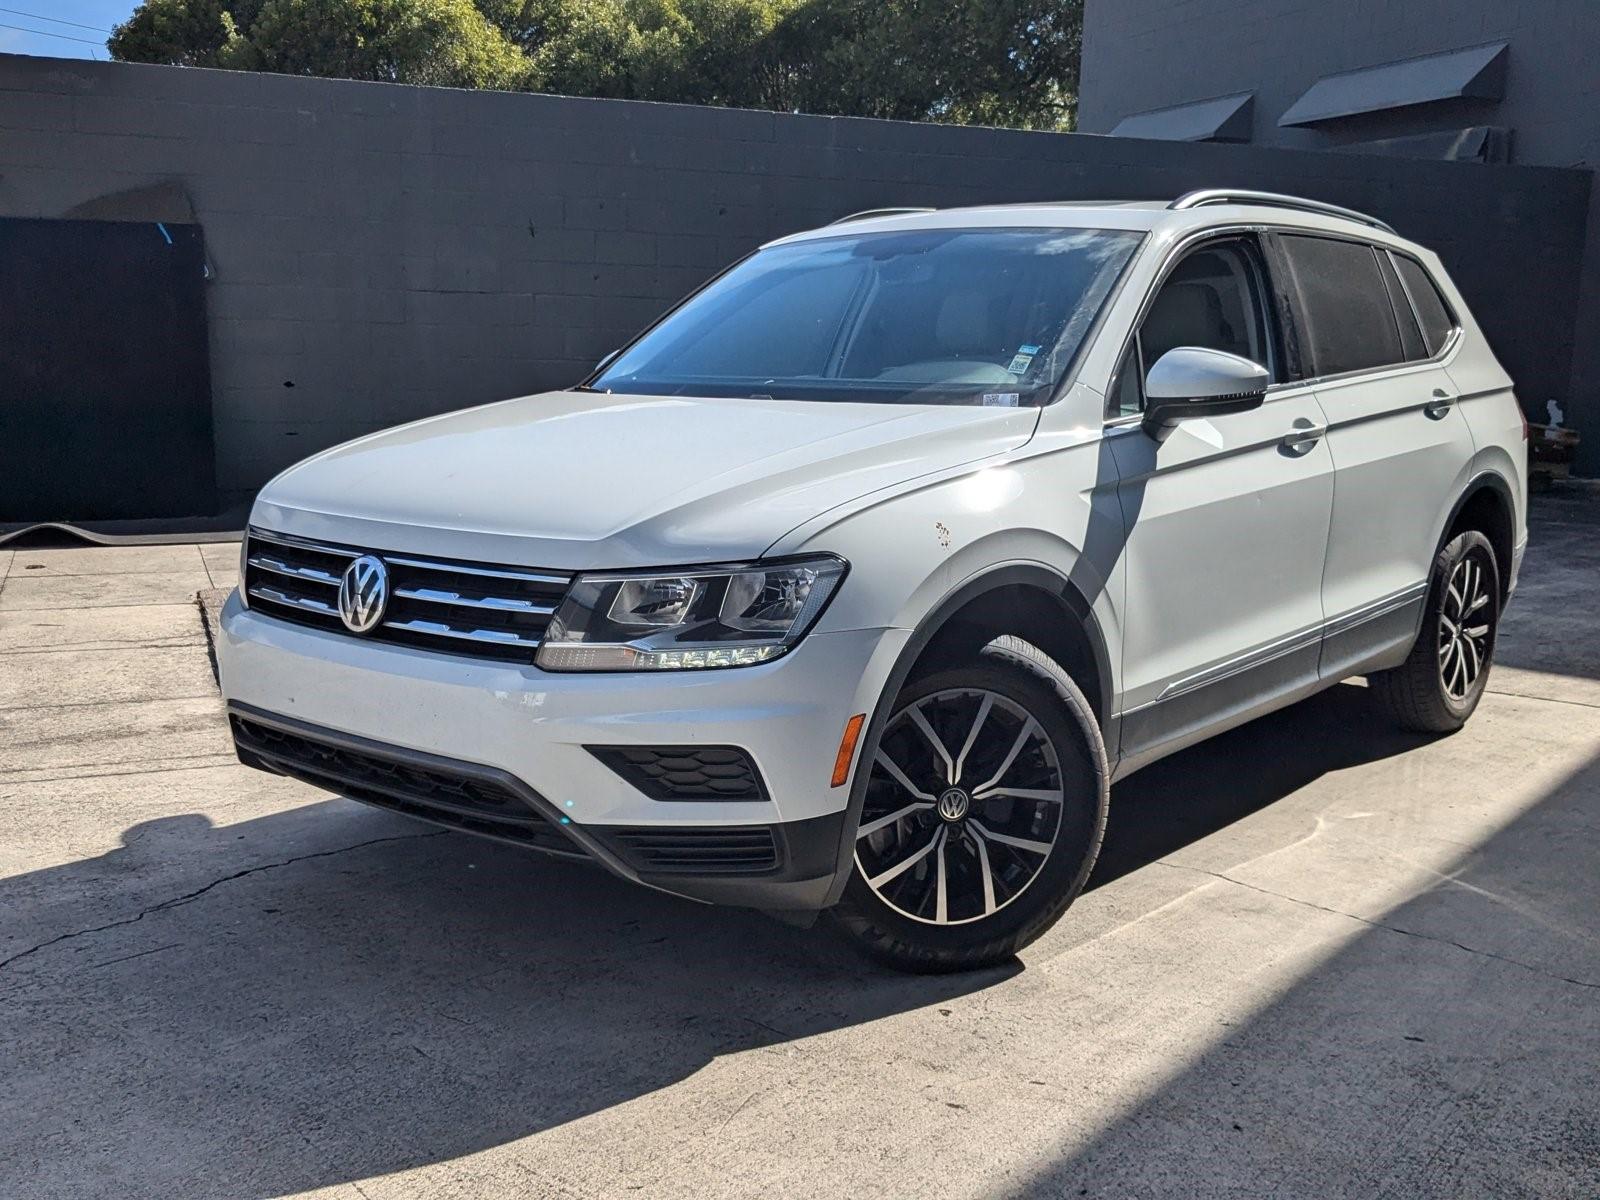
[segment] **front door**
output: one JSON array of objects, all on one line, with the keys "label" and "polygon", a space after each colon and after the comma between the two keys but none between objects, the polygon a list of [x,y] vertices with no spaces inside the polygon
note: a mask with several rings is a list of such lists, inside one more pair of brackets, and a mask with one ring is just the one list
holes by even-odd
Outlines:
[{"label": "front door", "polygon": [[[1118,485],[1126,532],[1121,751],[1126,769],[1315,688],[1323,618],[1321,585],[1333,495],[1333,469],[1321,406],[1310,388],[1290,381],[1260,247],[1253,237],[1234,237],[1204,244],[1185,255],[1164,279],[1128,350],[1112,392],[1116,405],[1107,433],[1120,477]],[[1241,355],[1266,365],[1276,384],[1262,406],[1254,411],[1182,422],[1158,443],[1135,422],[1143,397],[1137,383],[1162,353],[1178,346],[1202,346]]]}]

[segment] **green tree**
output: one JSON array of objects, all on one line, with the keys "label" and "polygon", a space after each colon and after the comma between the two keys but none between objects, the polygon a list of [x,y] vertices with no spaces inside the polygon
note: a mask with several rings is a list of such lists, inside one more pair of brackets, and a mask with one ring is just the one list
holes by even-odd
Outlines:
[{"label": "green tree", "polygon": [[253,24],[261,7],[261,0],[145,0],[126,22],[117,27],[107,44],[112,56],[118,60],[210,67],[222,66],[224,53],[239,42],[243,32]]},{"label": "green tree", "polygon": [[469,0],[236,0],[225,5],[215,0],[148,0],[114,34],[108,46],[117,58],[357,79],[472,88],[517,88],[528,82],[530,66],[524,54]]},{"label": "green tree", "polygon": [[996,124],[1038,128],[1069,128],[1075,112],[1083,0],[813,0],[792,13],[779,33],[795,75],[795,105],[804,111],[897,119]]},{"label": "green tree", "polygon": [[1051,128],[1070,128],[1076,99],[1083,0],[146,0],[109,43],[116,58],[473,87],[522,88],[558,93],[890,118]]}]

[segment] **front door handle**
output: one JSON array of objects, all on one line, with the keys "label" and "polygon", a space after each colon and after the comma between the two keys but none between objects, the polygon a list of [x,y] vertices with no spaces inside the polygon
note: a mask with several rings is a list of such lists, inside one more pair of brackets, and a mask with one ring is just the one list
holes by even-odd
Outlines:
[{"label": "front door handle", "polygon": [[1447,416],[1455,403],[1455,397],[1440,389],[1434,389],[1433,397],[1422,409],[1425,416],[1433,420],[1440,420]]},{"label": "front door handle", "polygon": [[1293,428],[1281,440],[1281,445],[1291,453],[1302,454],[1309,452],[1327,432],[1327,426],[1307,423]]}]

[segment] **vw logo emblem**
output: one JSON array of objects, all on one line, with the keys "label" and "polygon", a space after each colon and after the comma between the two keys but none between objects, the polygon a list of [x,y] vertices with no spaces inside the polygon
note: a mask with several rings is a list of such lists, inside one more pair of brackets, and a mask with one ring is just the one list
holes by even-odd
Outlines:
[{"label": "vw logo emblem", "polygon": [[937,805],[938,816],[948,822],[956,822],[962,820],[967,814],[969,807],[969,798],[967,793],[959,788],[952,787],[939,794]]},{"label": "vw logo emblem", "polygon": [[366,633],[379,624],[383,617],[389,597],[389,582],[388,569],[382,560],[372,555],[364,555],[351,562],[344,572],[340,584],[337,603],[340,618],[351,633]]}]

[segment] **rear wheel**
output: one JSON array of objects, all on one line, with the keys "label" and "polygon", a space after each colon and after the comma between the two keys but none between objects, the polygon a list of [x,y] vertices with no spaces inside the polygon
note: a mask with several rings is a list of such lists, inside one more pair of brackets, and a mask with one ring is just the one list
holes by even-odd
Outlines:
[{"label": "rear wheel", "polygon": [[1049,928],[1079,893],[1094,863],[1105,825],[1109,773],[1097,723],[1083,695],[1065,675],[1049,682],[1014,662],[987,656],[969,667],[946,670],[912,682],[900,693],[871,763],[865,802],[855,839],[855,870],[831,921],[861,950],[900,969],[927,972],[965,970],[1004,961]]},{"label": "rear wheel", "polygon": [[1447,733],[1459,729],[1473,713],[1484,691],[1492,659],[1500,612],[1500,576],[1492,545],[1482,533],[1468,530],[1449,540],[1436,559],[1421,631],[1406,662],[1396,669],[1372,675],[1370,683],[1381,702],[1401,726],[1418,732]]}]

